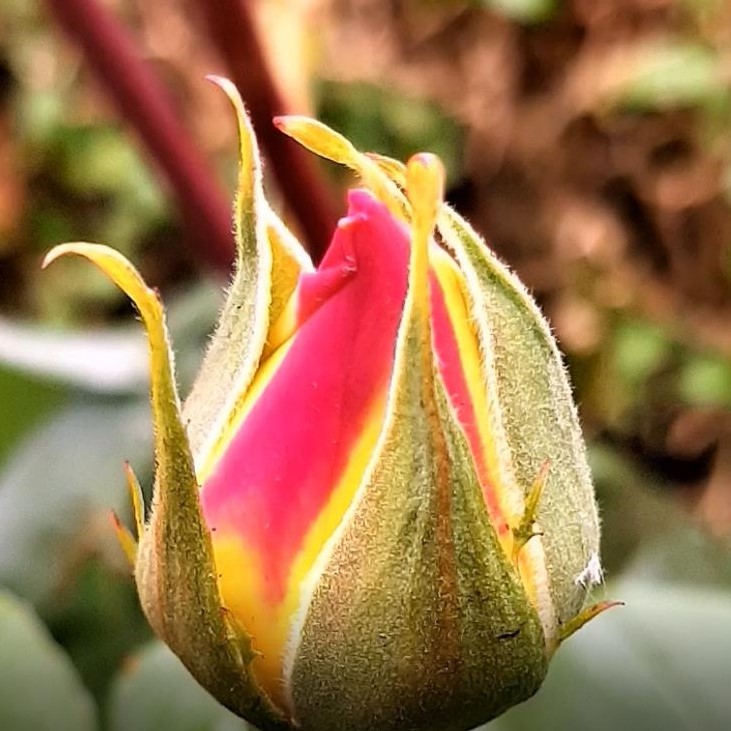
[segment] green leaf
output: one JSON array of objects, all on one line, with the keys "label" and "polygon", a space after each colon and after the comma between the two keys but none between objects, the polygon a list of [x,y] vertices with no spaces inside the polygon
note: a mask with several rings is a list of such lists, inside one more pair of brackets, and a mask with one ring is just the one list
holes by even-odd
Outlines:
[{"label": "green leaf", "polygon": [[511,19],[527,24],[538,23],[547,20],[556,12],[558,5],[558,0],[481,0],[482,4],[491,9]]},{"label": "green leaf", "polygon": [[720,60],[713,50],[701,44],[675,39],[648,47],[639,52],[634,59],[627,60],[631,65],[626,79],[618,91],[616,98],[619,103],[643,109],[668,108],[683,106],[696,106],[712,102],[719,97],[727,94],[726,83],[723,77]]},{"label": "green leaf", "polygon": [[731,714],[731,695],[728,682],[731,652],[731,592],[683,588],[660,583],[628,582],[613,585],[610,595],[626,601],[626,607],[615,609],[591,622],[561,648],[554,659],[543,687],[535,697],[487,727],[488,731],[565,731],[569,729],[591,729],[595,731],[615,731],[619,729],[662,729],[666,731],[685,731],[726,728]]},{"label": "green leaf", "polygon": [[141,401],[79,399],[48,421],[25,440],[9,459],[0,475],[0,582],[38,605],[54,602],[54,593],[77,567],[80,558],[95,551],[120,556],[109,520],[109,510],[115,509],[126,515],[128,511],[128,499],[122,465],[126,458],[143,470],[151,466],[150,425],[147,403]]},{"label": "green leaf", "polygon": [[7,592],[0,592],[0,656],[3,660],[0,675],[0,728],[4,731],[93,731],[97,729],[96,712],[88,692],[81,684],[72,664],[50,637],[40,621],[27,606]]},{"label": "green leaf", "polygon": [[52,382],[41,386],[47,391],[55,393],[53,382],[95,392],[118,394],[133,393],[146,394],[148,381],[147,348],[144,338],[136,325],[93,332],[68,332],[16,322],[0,317],[0,362],[26,374],[28,379],[37,377]]},{"label": "green leaf", "polygon": [[150,639],[152,633],[140,607],[133,580],[129,572],[114,571],[97,556],[84,562],[73,582],[68,582],[56,596],[52,607],[44,609],[43,618],[54,637],[66,650],[87,687],[98,701],[105,697],[122,661],[131,651]]},{"label": "green leaf", "polygon": [[140,215],[161,216],[164,208],[163,196],[147,164],[135,148],[129,142],[121,130],[111,126],[95,125],[61,127],[57,129],[54,151],[57,173],[70,190],[85,195],[125,195],[129,206]]},{"label": "green leaf", "polygon": [[723,357],[710,354],[693,354],[684,365],[680,373],[679,387],[681,396],[689,403],[698,406],[712,406],[731,407],[731,361]]},{"label": "green leaf", "polygon": [[149,645],[130,661],[113,686],[108,707],[109,731],[214,731],[246,731],[251,727],[215,701],[192,677],[168,648],[161,643],[157,642]]},{"label": "green leaf", "polygon": [[667,582],[697,586],[731,589],[731,541],[720,539],[705,532],[686,517],[683,523],[661,535],[655,535],[653,539],[644,541],[623,571],[623,577],[639,581]]},{"label": "green leaf", "polygon": [[[5,366],[2,362],[2,353],[0,353],[0,403],[2,407],[2,418],[0,418],[0,464],[2,464],[7,455],[19,439],[46,416],[59,407],[67,395],[66,390],[15,368]],[[0,341],[2,340],[2,334],[0,330]]]},{"label": "green leaf", "polygon": [[671,350],[672,343],[668,334],[661,328],[638,319],[625,318],[618,322],[614,333],[613,356],[618,374],[627,388],[635,388],[642,383],[654,372],[658,369]]}]

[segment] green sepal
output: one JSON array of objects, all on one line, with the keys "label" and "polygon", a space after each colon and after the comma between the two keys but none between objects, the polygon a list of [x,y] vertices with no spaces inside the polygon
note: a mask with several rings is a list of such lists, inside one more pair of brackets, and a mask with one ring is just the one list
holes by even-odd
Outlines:
[{"label": "green sepal", "polygon": [[213,335],[196,380],[184,405],[183,414],[194,456],[198,458],[225,428],[227,417],[245,393],[258,367],[270,325],[278,316],[295,287],[300,273],[312,270],[312,263],[298,241],[271,209],[264,195],[261,158],[252,126],[236,87],[228,80],[213,76],[208,78],[222,89],[233,106],[236,115],[239,145],[239,169],[233,216],[236,248],[235,271]]},{"label": "green sepal", "polygon": [[119,286],[137,306],[146,329],[150,356],[150,391],[153,417],[154,447],[157,468],[150,515],[136,550],[135,578],[142,607],[152,628],[181,660],[198,682],[228,708],[266,729],[274,731],[289,728],[259,690],[251,672],[250,663],[253,653],[251,638],[231,623],[222,603],[218,587],[210,534],[202,516],[192,454],[182,419],[164,310],[155,291],[147,287],[137,271],[122,255],[105,246],[77,242],[56,247],[47,256],[43,266],[66,254],[81,255],[93,262]]},{"label": "green sepal", "polygon": [[548,659],[542,625],[525,592],[516,569],[502,549],[486,509],[469,448],[453,413],[431,359],[425,362],[423,345],[431,337],[417,308],[408,300],[400,329],[385,426],[360,490],[312,577],[312,594],[290,660],[288,686],[302,731],[464,731],[485,722],[536,692],[546,674]]},{"label": "green sepal", "polygon": [[[437,226],[446,246],[453,254],[466,280],[475,326],[486,368],[493,372],[501,411],[508,456],[517,484],[530,488],[546,463],[550,464],[535,515],[544,552],[550,592],[558,627],[569,621],[582,609],[588,588],[598,577],[587,577],[587,568],[598,564],[599,538],[599,520],[584,443],[564,364],[546,321],[521,282],[500,262],[470,225],[446,205]],[[555,647],[557,636],[549,631],[548,644]]]},{"label": "green sepal", "polygon": [[[565,367],[546,320],[521,282],[503,265],[473,228],[448,206],[442,206],[437,231],[466,279],[466,296],[479,343],[488,399],[497,406],[498,417],[491,422],[491,432],[496,442],[501,474],[510,489],[520,489],[530,503],[536,477],[547,462],[552,468],[540,488],[538,505],[526,506],[522,513],[511,517],[511,527],[516,533],[518,548],[525,546],[529,536],[539,540],[548,578],[549,596],[536,598],[549,649],[558,647],[560,628],[580,613],[590,585],[601,580],[598,555],[600,534],[598,513],[583,439]],[[361,154],[341,135],[311,120],[285,117],[278,126],[314,152],[346,165],[358,173],[395,214],[410,217],[403,193],[408,184],[405,164],[376,154]]]}]

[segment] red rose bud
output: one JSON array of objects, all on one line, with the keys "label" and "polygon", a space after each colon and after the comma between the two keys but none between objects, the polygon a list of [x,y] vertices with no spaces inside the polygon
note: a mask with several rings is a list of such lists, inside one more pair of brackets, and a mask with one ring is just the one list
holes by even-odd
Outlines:
[{"label": "red rose bud", "polygon": [[321,731],[434,731],[470,729],[535,693],[560,642],[610,603],[584,608],[588,588],[600,580],[598,519],[583,443],[563,364],[547,324],[520,282],[498,261],[480,237],[442,201],[443,168],[434,155],[418,154],[406,166],[385,158],[360,154],[348,141],[312,119],[276,119],[279,127],[314,151],[353,167],[362,179],[318,269],[265,202],[257,145],[238,93],[228,81],[217,79],[237,111],[241,163],[235,209],[237,268],[196,385],[182,408],[177,393],[163,310],[156,296],[122,256],[104,246],[71,243],[52,250],[45,263],[69,252],[90,258],[136,302],[149,338],[157,475],[147,523],[135,477],[128,471],[140,538],[119,527],[122,543],[133,561],[141,603],[154,629],[216,699],[261,728]]}]

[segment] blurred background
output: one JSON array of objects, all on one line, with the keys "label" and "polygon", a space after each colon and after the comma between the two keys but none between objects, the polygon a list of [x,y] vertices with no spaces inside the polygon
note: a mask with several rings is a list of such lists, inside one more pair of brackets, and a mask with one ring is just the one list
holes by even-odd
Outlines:
[{"label": "blurred background", "polygon": [[569,364],[602,508],[606,584],[596,596],[624,599],[628,605],[599,618],[562,647],[538,696],[487,727],[493,731],[592,729],[724,729],[731,718],[731,242],[731,3],[721,0],[61,0],[0,0],[0,728],[4,731],[233,731],[247,727],[211,700],[153,640],[137,606],[129,571],[110,527],[110,507],[129,518],[121,463],[130,460],[146,486],[153,475],[144,340],[127,300],[90,267],[71,260],[40,273],[41,256],[54,244],[77,239],[108,243],[130,257],[167,302],[182,384],[189,385],[217,311],[232,252],[229,211],[236,160],[234,123],[223,95],[203,78],[213,72],[235,80],[249,106],[264,151],[269,198],[316,258],[323,252],[352,180],[341,170],[310,157],[275,132],[269,119],[282,111],[316,115],[365,149],[403,158],[418,150],[434,150],[448,166],[449,198],[532,290],[551,322]]}]

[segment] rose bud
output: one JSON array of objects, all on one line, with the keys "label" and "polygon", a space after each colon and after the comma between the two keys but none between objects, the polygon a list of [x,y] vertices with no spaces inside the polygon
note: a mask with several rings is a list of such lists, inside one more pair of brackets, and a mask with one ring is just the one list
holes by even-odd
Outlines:
[{"label": "rose bud", "polygon": [[442,202],[443,168],[435,156],[419,154],[406,164],[357,152],[349,142],[315,121],[294,117],[277,119],[278,126],[312,150],[355,169],[364,186],[349,193],[349,206],[318,269],[265,201],[257,143],[240,99],[231,83],[216,78],[237,111],[241,161],[235,206],[236,270],[201,372],[184,406],[180,406],[162,305],[131,265],[113,249],[91,244],[66,244],[51,251],[45,263],[69,252],[89,258],[129,295],[140,311],[148,336],[157,474],[147,521],[134,474],[128,469],[140,542],[120,526],[120,537],[134,565],[140,600],[151,625],[204,687],[226,706],[265,731],[298,728],[307,731],[459,731],[484,723],[537,691],[558,644],[611,602],[584,608],[588,589],[600,580],[598,516],[583,441],[564,366],[546,322],[525,289],[462,218]]}]

